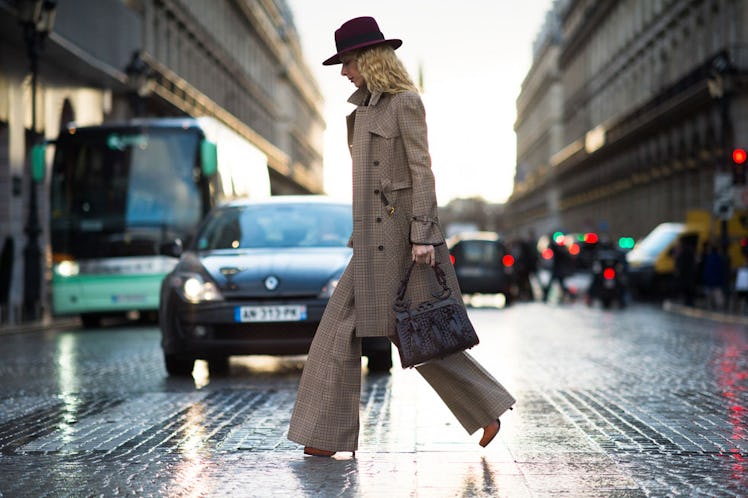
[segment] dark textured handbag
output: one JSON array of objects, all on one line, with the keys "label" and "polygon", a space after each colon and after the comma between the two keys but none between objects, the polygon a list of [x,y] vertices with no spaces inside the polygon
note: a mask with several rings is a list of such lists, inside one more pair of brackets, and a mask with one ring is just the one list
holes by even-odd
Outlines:
[{"label": "dark textured handbag", "polygon": [[433,299],[425,301],[412,308],[405,300],[406,290],[415,262],[413,262],[408,269],[405,276],[401,282],[393,308],[396,315],[397,344],[401,362],[403,368],[410,368],[434,359],[442,358],[451,354],[468,349],[479,343],[477,335],[468,317],[464,304],[456,299],[447,285],[446,276],[438,262],[433,268],[440,290],[432,293]]}]

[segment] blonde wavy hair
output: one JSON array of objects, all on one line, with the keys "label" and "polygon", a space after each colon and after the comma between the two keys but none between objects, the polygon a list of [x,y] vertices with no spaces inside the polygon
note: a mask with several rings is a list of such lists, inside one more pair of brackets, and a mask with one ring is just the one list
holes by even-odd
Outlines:
[{"label": "blonde wavy hair", "polygon": [[388,45],[379,45],[356,52],[356,61],[359,71],[365,80],[369,91],[395,94],[410,91],[418,92],[417,88],[411,79],[401,60],[397,56],[393,48]]}]

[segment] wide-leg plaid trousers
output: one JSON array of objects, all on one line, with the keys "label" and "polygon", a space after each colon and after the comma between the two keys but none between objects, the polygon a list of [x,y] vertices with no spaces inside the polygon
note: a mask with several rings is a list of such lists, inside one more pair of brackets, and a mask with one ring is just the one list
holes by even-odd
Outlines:
[{"label": "wide-leg plaid trousers", "polygon": [[[341,451],[355,451],[358,446],[360,397],[361,393],[361,338],[355,336],[355,303],[352,280],[344,275],[334,293],[314,337],[302,375],[288,433],[289,439],[300,444],[326,450]],[[415,367],[437,393],[467,432],[471,434],[495,420],[515,403],[513,396],[475,360],[465,351]]]}]

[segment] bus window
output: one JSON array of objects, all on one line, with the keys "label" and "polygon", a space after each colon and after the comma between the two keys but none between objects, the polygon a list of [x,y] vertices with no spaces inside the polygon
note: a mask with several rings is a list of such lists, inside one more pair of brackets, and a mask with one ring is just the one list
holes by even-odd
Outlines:
[{"label": "bus window", "polygon": [[189,229],[201,216],[201,205],[198,187],[194,181],[195,149],[197,145],[195,135],[172,135],[152,133],[146,145],[133,148],[130,172],[126,215],[126,224],[136,226],[150,226],[164,224],[182,229]]}]

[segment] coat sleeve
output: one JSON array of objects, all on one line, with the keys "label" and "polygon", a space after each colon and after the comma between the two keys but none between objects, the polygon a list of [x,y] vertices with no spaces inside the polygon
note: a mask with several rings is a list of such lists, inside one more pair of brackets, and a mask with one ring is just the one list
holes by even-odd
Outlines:
[{"label": "coat sleeve", "polygon": [[414,92],[405,92],[398,95],[401,104],[398,108],[398,121],[411,177],[412,189],[412,217],[410,231],[410,242],[416,244],[424,244],[439,245],[444,243],[444,237],[438,224],[436,195],[435,190],[435,181],[432,170],[427,138],[427,127],[425,119],[425,110],[420,96]]}]

